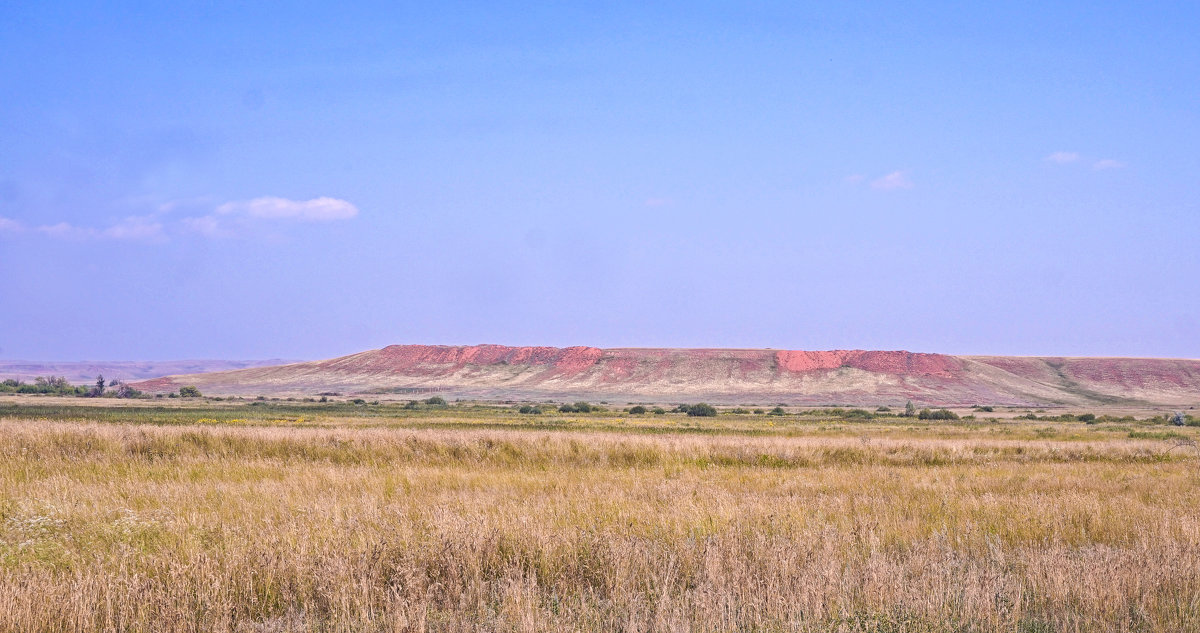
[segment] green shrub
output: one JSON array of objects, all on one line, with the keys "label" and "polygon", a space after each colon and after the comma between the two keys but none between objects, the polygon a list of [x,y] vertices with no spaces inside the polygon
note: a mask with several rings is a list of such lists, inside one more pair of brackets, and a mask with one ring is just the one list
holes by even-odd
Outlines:
[{"label": "green shrub", "polygon": [[574,403],[574,411],[578,413],[588,413],[600,407],[594,407],[588,403],[583,401]]},{"label": "green shrub", "polygon": [[431,406],[447,406],[447,403],[445,399],[439,396],[434,396],[424,400],[424,404]]},{"label": "green shrub", "polygon": [[717,409],[711,405],[704,403],[698,403],[687,408],[687,416],[700,417],[715,417],[718,413]]},{"label": "green shrub", "polygon": [[656,415],[663,415],[667,412],[664,408],[660,407],[655,407],[652,409],[652,413]]},{"label": "green shrub", "polygon": [[1096,416],[1091,413],[1085,413],[1077,416],[1077,419],[1088,424],[1094,424],[1096,420]]},{"label": "green shrub", "polygon": [[953,412],[947,409],[931,410],[927,408],[921,410],[917,417],[921,420],[958,420],[959,416]]},{"label": "green shrub", "polygon": [[196,386],[184,386],[179,388],[179,397],[186,398],[191,398],[202,397],[202,395]]},{"label": "green shrub", "polygon": [[786,414],[786,412],[781,406],[777,406],[766,414],[768,415],[775,416],[782,416]]},{"label": "green shrub", "polygon": [[629,408],[629,413],[635,415],[642,415],[647,413],[647,408],[641,405],[637,405]]}]

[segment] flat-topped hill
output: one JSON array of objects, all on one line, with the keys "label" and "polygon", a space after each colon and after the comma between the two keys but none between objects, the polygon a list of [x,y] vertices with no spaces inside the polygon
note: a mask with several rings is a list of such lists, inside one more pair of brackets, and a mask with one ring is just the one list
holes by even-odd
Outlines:
[{"label": "flat-topped hill", "polygon": [[206,394],[307,396],[324,392],[386,394],[408,394],[436,391],[452,397],[503,399],[594,399],[667,402],[704,400],[717,403],[878,404],[913,402],[929,405],[997,404],[1006,405],[1050,405],[1153,404],[1184,406],[1200,404],[1200,360],[1176,359],[959,356],[901,351],[630,348],[396,345],[333,359],[163,378],[138,383],[136,387],[152,392],[172,391],[183,385],[196,385]]}]

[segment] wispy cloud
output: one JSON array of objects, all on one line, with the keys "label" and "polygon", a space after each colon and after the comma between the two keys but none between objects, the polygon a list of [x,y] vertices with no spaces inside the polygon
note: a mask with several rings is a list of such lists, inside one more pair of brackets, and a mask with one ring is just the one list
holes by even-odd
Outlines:
[{"label": "wispy cloud", "polygon": [[299,201],[276,197],[263,197],[250,200],[226,202],[215,207],[207,214],[170,220],[169,214],[181,208],[194,208],[200,198],[158,205],[157,210],[148,215],[127,217],[106,227],[92,227],[63,222],[34,226],[28,226],[15,219],[0,217],[0,234],[14,235],[19,234],[36,235],[65,240],[106,240],[162,242],[181,234],[193,234],[211,238],[230,237],[251,234],[267,225],[282,222],[326,222],[347,220],[356,217],[360,211],[354,205],[346,201],[327,197]]},{"label": "wispy cloud", "polygon": [[233,237],[251,232],[265,223],[286,221],[299,222],[330,222],[354,219],[359,213],[358,207],[347,201],[326,196],[303,201],[276,197],[262,197],[249,200],[226,202],[216,207],[211,214],[182,219],[180,224],[190,232],[213,238]]},{"label": "wispy cloud", "polygon": [[1080,155],[1076,152],[1066,151],[1056,151],[1044,157],[1044,161],[1057,164],[1067,164],[1076,162],[1080,159]]},{"label": "wispy cloud", "polygon": [[22,231],[24,227],[22,224],[14,220],[0,216],[0,232],[14,233]]},{"label": "wispy cloud", "polygon": [[886,191],[904,189],[911,189],[914,185],[904,171],[895,171],[871,181],[870,186],[873,189]]},{"label": "wispy cloud", "polygon": [[1065,165],[1079,162],[1085,159],[1091,161],[1093,170],[1100,171],[1116,169],[1122,168],[1126,166],[1124,162],[1110,158],[1093,160],[1092,158],[1083,156],[1080,153],[1068,151],[1056,151],[1044,157],[1043,160],[1048,163],[1059,165]]},{"label": "wispy cloud", "polygon": [[146,217],[129,217],[111,226],[103,228],[80,226],[65,222],[27,227],[16,220],[0,217],[0,233],[31,233],[57,239],[76,240],[116,240],[139,241],[162,241],[166,238],[163,224]]},{"label": "wispy cloud", "polygon": [[235,233],[230,229],[223,227],[219,218],[212,215],[198,217],[186,218],[181,220],[182,226],[188,231],[208,237],[216,238],[223,237],[232,237]]},{"label": "wispy cloud", "polygon": [[241,214],[254,218],[280,220],[293,220],[315,222],[333,221],[350,219],[358,216],[358,209],[348,201],[327,197],[322,197],[304,201],[300,201],[277,197],[261,197],[250,200],[227,202],[217,207],[215,211],[217,215],[234,215]]},{"label": "wispy cloud", "polygon": [[161,241],[166,239],[164,225],[152,217],[129,217],[116,224],[98,232],[98,236],[105,239],[148,241]]}]

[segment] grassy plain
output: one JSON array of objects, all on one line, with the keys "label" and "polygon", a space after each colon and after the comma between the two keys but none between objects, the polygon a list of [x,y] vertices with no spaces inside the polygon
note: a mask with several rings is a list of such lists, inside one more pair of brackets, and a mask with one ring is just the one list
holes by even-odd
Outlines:
[{"label": "grassy plain", "polygon": [[468,406],[406,410],[397,405],[186,401],[81,405],[77,400],[30,398],[0,401],[0,631],[231,631],[1200,631],[1200,463],[1195,446],[1200,429],[1127,422],[851,420],[829,415],[630,416],[617,413],[518,415],[509,408]]}]

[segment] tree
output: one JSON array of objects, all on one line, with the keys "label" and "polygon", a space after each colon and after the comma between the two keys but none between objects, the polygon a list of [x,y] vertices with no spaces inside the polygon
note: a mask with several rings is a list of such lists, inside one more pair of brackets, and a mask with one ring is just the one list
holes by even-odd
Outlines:
[{"label": "tree", "polygon": [[916,414],[916,410],[915,406],[911,400],[908,400],[905,406],[904,413],[904,417],[912,417]]},{"label": "tree", "polygon": [[1170,424],[1177,426],[1184,426],[1186,423],[1186,415],[1181,411],[1177,411],[1170,417]]},{"label": "tree", "polygon": [[189,398],[202,397],[202,395],[198,388],[194,386],[184,386],[179,388],[179,396],[185,398]]},{"label": "tree", "polygon": [[90,397],[99,397],[103,395],[105,390],[105,380],[102,375],[98,375],[94,387],[86,394]]}]

